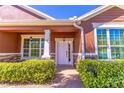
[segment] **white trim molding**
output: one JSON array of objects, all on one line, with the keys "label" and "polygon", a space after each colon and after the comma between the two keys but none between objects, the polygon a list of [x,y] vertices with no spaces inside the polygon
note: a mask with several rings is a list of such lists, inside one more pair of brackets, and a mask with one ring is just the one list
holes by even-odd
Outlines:
[{"label": "white trim molding", "polygon": [[84,55],[89,56],[87,55],[92,55],[96,56],[96,53],[87,53]]},{"label": "white trim molding", "polygon": [[108,28],[106,32],[107,36],[107,55],[109,60],[111,60],[111,52],[110,39],[110,35],[109,30]]},{"label": "white trim molding", "polygon": [[55,41],[58,41],[56,42],[61,41],[73,41],[75,39],[73,38],[55,38]]},{"label": "white trim molding", "polygon": [[0,53],[0,56],[12,55],[21,55],[21,53]]},{"label": "white trim molding", "polygon": [[82,53],[73,53],[74,56],[82,56]]},{"label": "white trim molding", "polygon": [[54,20],[56,19],[44,13],[33,8],[29,6],[25,5],[18,5],[16,6],[22,7],[22,8],[27,10],[39,16],[47,19],[48,20]]},{"label": "white trim molding", "polygon": [[28,38],[32,37],[37,38],[42,38],[40,37],[44,38],[44,35],[34,34],[24,34],[20,36],[23,38]]},{"label": "white trim molding", "polygon": [[50,53],[51,55],[55,55],[55,53]]},{"label": "white trim molding", "polygon": [[124,22],[106,22],[102,23],[91,23],[93,24],[93,28],[124,28]]},{"label": "white trim molding", "polygon": [[95,55],[98,56],[98,49],[97,36],[97,28],[94,28],[94,36],[95,48]]}]

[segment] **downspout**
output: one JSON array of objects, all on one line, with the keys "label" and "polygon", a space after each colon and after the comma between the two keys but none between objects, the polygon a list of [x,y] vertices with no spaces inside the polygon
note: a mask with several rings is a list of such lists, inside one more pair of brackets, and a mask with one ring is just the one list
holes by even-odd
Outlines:
[{"label": "downspout", "polygon": [[76,19],[73,24],[73,26],[79,29],[80,29],[81,35],[82,48],[82,54],[81,58],[84,59],[85,59],[85,51],[84,38],[85,37],[84,34],[84,30],[82,26],[78,25]]}]

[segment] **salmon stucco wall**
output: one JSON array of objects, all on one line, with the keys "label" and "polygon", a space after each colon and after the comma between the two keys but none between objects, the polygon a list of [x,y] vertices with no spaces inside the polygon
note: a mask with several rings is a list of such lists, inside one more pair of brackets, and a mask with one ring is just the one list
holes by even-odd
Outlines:
[{"label": "salmon stucco wall", "polygon": [[81,41],[82,43],[81,38],[81,32],[79,30],[75,33],[74,42],[74,53],[81,53],[82,51],[82,45]]},{"label": "salmon stucco wall", "polygon": [[0,21],[4,21],[8,22],[11,21],[9,22],[17,20],[23,21],[21,20],[25,21],[24,20],[28,21],[33,20],[33,21],[38,20],[36,21],[40,20],[38,21],[43,20],[44,20],[46,19],[37,15],[22,8],[16,5],[11,6],[9,5],[10,6],[6,5],[2,5],[4,6],[0,6],[0,16],[2,20],[0,20]]},{"label": "salmon stucco wall", "polygon": [[[0,43],[1,41],[0,48],[0,53],[20,53],[21,51],[21,42],[22,38],[21,40],[21,35],[32,35],[30,34],[36,35],[34,34],[39,35],[44,35],[44,33],[40,32],[41,33],[37,32],[30,32],[26,33],[26,32],[19,33],[17,30],[17,32],[9,31],[11,32],[7,31],[8,32],[4,31],[2,32],[0,32]],[[73,44],[73,53],[77,53],[74,55],[73,54],[74,61],[81,57],[81,56],[78,55],[79,52],[80,54],[82,50],[81,49],[81,45],[82,47],[81,42],[81,36],[79,28],[78,31],[76,28],[75,32],[58,32],[54,31],[56,32],[51,31],[50,40],[51,38],[50,42],[51,58],[55,58],[55,47],[56,49],[55,42],[55,38],[72,38],[74,39]]]},{"label": "salmon stucco wall", "polygon": [[51,53],[55,53],[55,38],[74,38],[73,45],[73,49],[74,47],[73,52],[76,53],[77,53],[81,51],[79,47],[80,45],[80,36],[79,32],[52,32],[51,35]]},{"label": "salmon stucco wall", "polygon": [[17,53],[18,51],[18,34],[16,33],[8,33],[0,32],[0,53]]},{"label": "salmon stucco wall", "polygon": [[79,30],[75,32],[52,32],[51,35],[51,41],[50,45],[51,43],[50,50],[51,48],[51,53],[54,53],[51,55],[53,59],[54,57],[55,59],[55,46],[56,48],[55,43],[55,38],[73,38],[74,39],[73,42],[73,53],[77,53],[74,55],[73,54],[74,62],[79,58],[80,60],[80,55],[79,57],[78,53],[81,53],[82,49],[81,51],[81,40],[80,31]]}]

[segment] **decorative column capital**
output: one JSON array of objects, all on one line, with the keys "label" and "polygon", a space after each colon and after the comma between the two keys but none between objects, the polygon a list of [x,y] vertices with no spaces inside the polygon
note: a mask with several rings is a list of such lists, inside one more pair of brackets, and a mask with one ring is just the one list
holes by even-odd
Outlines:
[{"label": "decorative column capital", "polygon": [[44,29],[44,32],[50,33],[50,29]]}]

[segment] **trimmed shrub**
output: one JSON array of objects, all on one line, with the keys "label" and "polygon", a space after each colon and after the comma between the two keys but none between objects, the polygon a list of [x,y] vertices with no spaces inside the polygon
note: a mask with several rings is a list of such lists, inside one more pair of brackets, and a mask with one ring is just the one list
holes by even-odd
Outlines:
[{"label": "trimmed shrub", "polygon": [[37,60],[33,59],[35,60],[29,60],[17,63],[7,63],[1,62],[0,65],[0,83],[31,83],[42,84],[46,83],[50,81],[54,78],[55,72],[55,62],[52,60]]},{"label": "trimmed shrub", "polygon": [[95,60],[82,60],[78,62],[77,63],[77,69],[80,75],[80,77],[85,87],[92,88],[108,88],[110,87],[115,88],[120,87],[118,88],[124,87],[124,60],[116,60],[112,62],[103,62]]}]

